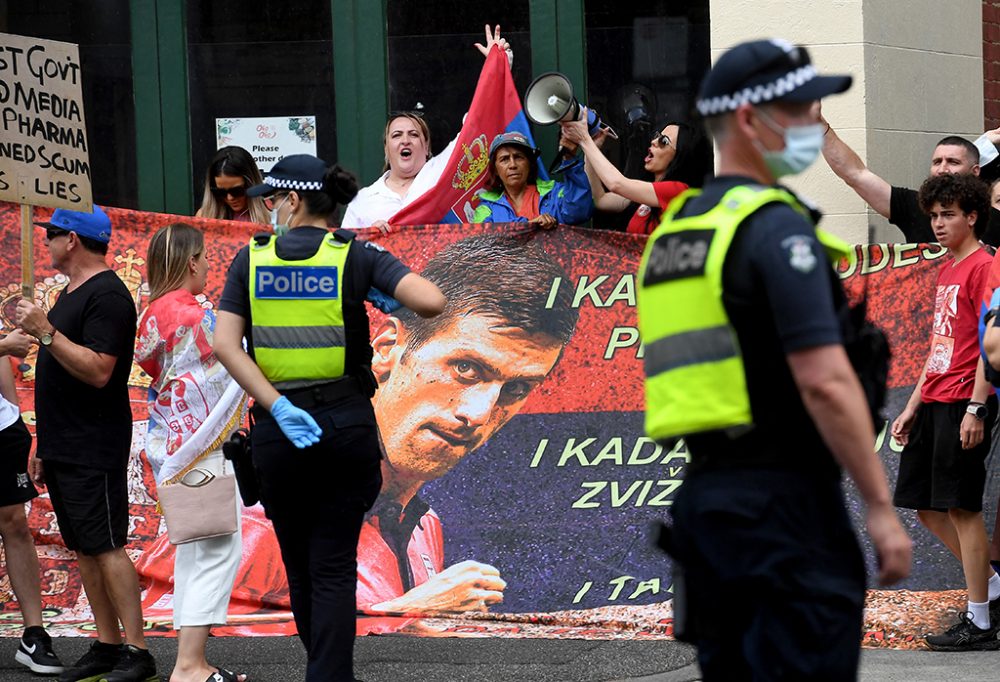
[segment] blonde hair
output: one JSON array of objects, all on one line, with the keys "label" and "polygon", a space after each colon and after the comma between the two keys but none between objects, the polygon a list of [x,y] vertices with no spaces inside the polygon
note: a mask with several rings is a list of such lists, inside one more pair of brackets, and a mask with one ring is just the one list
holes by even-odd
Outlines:
[{"label": "blonde hair", "polygon": [[[415,124],[420,131],[426,145],[427,151],[427,161],[432,157],[431,146],[430,131],[428,125],[422,117],[414,113],[405,112],[392,115],[388,120],[385,127],[383,137],[383,147],[387,145],[389,138],[390,127],[395,120],[402,118],[406,118]],[[390,167],[388,156],[386,155],[383,168],[383,173],[391,168]]]},{"label": "blonde hair", "polygon": [[147,275],[150,292],[150,302],[181,287],[187,275],[190,258],[197,258],[204,249],[204,237],[201,231],[187,223],[173,223],[159,229],[150,240],[146,255]]},{"label": "blonde hair", "polygon": [[[215,184],[215,178],[220,176],[237,177],[243,178],[246,188],[263,183],[263,178],[252,156],[243,147],[233,146],[220,148],[210,162],[206,172],[202,203],[197,214],[203,218],[231,220],[235,217],[227,204],[215,198],[211,191]],[[263,199],[259,197],[247,197],[247,209],[252,222],[267,225],[270,221],[269,213],[264,205]]]}]

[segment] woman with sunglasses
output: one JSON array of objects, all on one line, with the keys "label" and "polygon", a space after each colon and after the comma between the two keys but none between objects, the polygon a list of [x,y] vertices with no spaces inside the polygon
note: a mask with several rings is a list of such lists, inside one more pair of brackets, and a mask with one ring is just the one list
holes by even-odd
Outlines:
[{"label": "woman with sunglasses", "polygon": [[[208,270],[203,233],[188,224],[176,223],[160,228],[151,239],[147,253],[147,273],[151,299],[138,324],[135,360],[151,377],[145,450],[158,487],[178,483],[197,485],[208,477],[225,473],[221,444],[244,421],[246,396],[211,350],[216,316],[196,298],[205,288]],[[242,552],[240,525],[234,534],[177,544],[173,569],[173,624],[178,633],[178,654],[170,682],[243,682],[247,677],[210,665],[206,659],[206,643],[212,626],[226,624],[230,596]],[[231,511],[238,518],[238,501]]]},{"label": "woman with sunglasses", "polygon": [[268,224],[269,220],[268,213],[260,198],[251,198],[246,195],[247,188],[262,182],[262,176],[252,156],[243,148],[236,146],[229,146],[219,149],[212,159],[207,169],[202,204],[196,213],[196,217]]},{"label": "woman with sunglasses", "polygon": [[625,177],[599,150],[607,135],[604,130],[592,138],[588,131],[585,118],[581,121],[562,123],[562,130],[565,137],[583,148],[586,158],[586,169],[596,208],[601,211],[614,213],[635,210],[625,231],[634,234],[649,234],[658,226],[661,212],[673,198],[690,187],[699,187],[710,172],[711,147],[700,128],[683,123],[668,123],[652,138],[644,164],[645,170],[651,173],[655,179],[651,182]]},{"label": "woman with sunglasses", "polygon": [[[436,185],[446,166],[457,140],[457,136],[436,156],[431,153],[430,131],[420,112],[394,112],[388,120],[383,135],[385,162],[383,175],[370,185],[361,189],[346,210],[340,227],[352,229],[375,226],[385,232],[389,229],[388,220],[405,206],[410,204]],[[505,39],[501,38],[499,24],[493,31],[488,24],[485,28],[485,45],[476,43],[475,47],[486,57],[495,44],[507,52],[509,63],[513,58],[512,51]]]}]

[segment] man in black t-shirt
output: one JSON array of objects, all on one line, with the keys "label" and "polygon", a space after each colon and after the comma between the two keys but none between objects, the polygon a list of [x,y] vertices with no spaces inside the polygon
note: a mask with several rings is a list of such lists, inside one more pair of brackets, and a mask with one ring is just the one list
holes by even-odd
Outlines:
[{"label": "man in black t-shirt", "polygon": [[846,300],[811,217],[798,199],[775,186],[778,178],[804,171],[821,152],[823,132],[813,106],[819,98],[848,89],[850,76],[819,76],[804,49],[778,39],[739,44],[720,57],[701,85],[698,106],[719,149],[719,176],[707,183],[702,193],[677,206],[650,239],[640,272],[639,321],[645,347],[647,429],[657,440],[685,437],[692,459],[671,511],[673,526],[662,541],[681,569],[675,573],[675,634],[696,645],[704,680],[771,679],[856,679],[865,587],[863,559],[846,512],[840,482],[840,467],[854,480],[867,507],[868,526],[885,584],[908,574],[911,548],[894,510],[882,466],[871,445],[875,438],[866,400],[846,354],[839,314]]},{"label": "man in black t-shirt", "polygon": [[[900,229],[906,242],[936,242],[928,216],[919,208],[916,190],[892,185],[869,169],[860,158],[821,117],[826,127],[824,138],[823,154],[833,172],[843,180],[874,210]],[[973,143],[959,136],[948,136],[941,139],[934,148],[931,159],[930,176],[952,173],[967,173],[979,176],[982,169],[988,165],[992,168],[998,156],[996,145],[1000,140],[1000,127],[986,132]],[[1000,211],[991,208],[989,223],[981,238],[983,242],[994,247],[1000,245]]]},{"label": "man in black t-shirt", "polygon": [[[126,467],[130,450],[132,422],[127,383],[132,363],[137,311],[127,288],[105,261],[112,230],[110,219],[96,204],[91,213],[56,209],[49,222],[38,224],[46,229],[46,243],[54,268],[68,277],[68,283],[48,314],[34,303],[23,299],[17,304],[17,324],[39,344],[36,371],[35,400],[37,424],[37,456],[29,467],[36,482],[46,482],[65,547],[77,552],[81,577],[98,630],[98,639],[78,662],[59,677],[67,682],[100,676],[109,682],[139,681],[156,676],[155,663],[145,644],[137,573],[125,549],[129,517]],[[125,644],[120,636],[119,622],[125,631]]]}]

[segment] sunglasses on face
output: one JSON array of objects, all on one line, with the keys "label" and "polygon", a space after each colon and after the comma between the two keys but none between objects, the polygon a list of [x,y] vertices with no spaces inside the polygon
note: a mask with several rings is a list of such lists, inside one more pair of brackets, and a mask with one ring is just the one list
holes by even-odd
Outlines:
[{"label": "sunglasses on face", "polygon": [[69,231],[64,230],[57,228],[53,228],[49,227],[51,228],[46,228],[46,239],[51,241],[59,237],[68,235]]},{"label": "sunglasses on face", "polygon": [[246,186],[242,185],[230,188],[218,188],[214,187],[210,189],[210,191],[214,197],[221,200],[225,198],[227,195],[235,199],[243,197],[246,195]]},{"label": "sunglasses on face", "polygon": [[671,141],[668,135],[661,133],[653,140],[659,147],[663,148],[671,146]]}]

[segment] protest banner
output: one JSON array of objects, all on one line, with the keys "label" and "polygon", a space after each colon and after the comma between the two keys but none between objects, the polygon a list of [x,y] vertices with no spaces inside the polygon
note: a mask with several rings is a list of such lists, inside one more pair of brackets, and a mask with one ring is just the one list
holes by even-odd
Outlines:
[{"label": "protest banner", "polygon": [[[421,472],[419,522],[402,533],[372,521],[399,502],[388,483],[367,522],[359,547],[358,632],[445,636],[616,638],[667,638],[672,632],[670,561],[652,545],[653,525],[667,516],[689,461],[684,445],[664,449],[643,434],[642,351],[635,324],[635,273],[644,244],[644,236],[568,227],[545,232],[520,225],[451,225],[409,227],[386,235],[365,233],[419,272],[470,279],[506,278],[507,284],[481,293],[477,305],[503,305],[520,314],[530,307],[541,309],[534,334],[506,345],[490,325],[460,327],[453,321],[425,332],[421,368],[441,367],[446,373],[433,380],[407,369],[401,340],[414,329],[408,314],[369,312],[378,389],[374,401],[389,463]],[[886,331],[893,349],[888,418],[902,410],[926,358],[936,269],[948,256],[939,245],[898,244],[857,247],[854,260],[840,264],[840,276],[853,300],[867,291],[869,316]],[[965,601],[960,564],[921,527],[912,512],[900,514],[915,543],[914,573],[894,590],[870,590],[863,642],[868,646],[918,647],[921,635],[950,623]],[[153,477],[142,453],[148,381],[136,366],[131,376],[134,434],[129,468],[131,519],[128,550],[141,574],[144,614],[150,634],[171,634],[173,553],[156,508]],[[227,624],[217,634],[293,634],[287,586],[274,534],[258,505],[243,512],[243,550]],[[93,626],[71,554],[63,547],[47,496],[31,501],[29,519],[42,563],[43,599],[54,634],[88,634]],[[144,256],[149,236],[177,216],[108,209],[116,229],[107,260],[132,293],[139,310],[147,303]],[[259,226],[231,222],[185,219],[205,231],[211,268],[203,306],[218,302],[228,262]],[[486,565],[496,568],[506,584],[502,602],[480,612],[454,611],[459,600],[437,579]],[[16,263],[0,257],[0,322],[10,330],[17,297]],[[39,293],[49,307],[66,283],[39,250]],[[893,483],[901,451],[881,423],[875,446]],[[848,483],[848,506],[872,571],[875,565],[859,497]],[[33,356],[21,363],[20,399],[29,428],[33,428]],[[0,633],[19,634],[16,608],[9,591],[0,587]],[[0,247],[12,244],[17,207],[0,204]],[[991,525],[1000,486],[995,466],[990,467],[983,515]],[[439,428],[461,417],[470,429]],[[462,317],[464,325],[475,322],[475,312]]]}]

